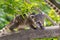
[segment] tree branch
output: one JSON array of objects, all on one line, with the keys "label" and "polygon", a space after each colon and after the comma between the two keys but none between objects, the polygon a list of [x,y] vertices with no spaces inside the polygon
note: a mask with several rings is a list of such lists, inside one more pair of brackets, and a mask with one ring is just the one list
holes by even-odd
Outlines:
[{"label": "tree branch", "polygon": [[43,30],[38,29],[36,30],[31,29],[27,30],[21,30],[20,32],[14,33],[9,34],[8,32],[7,36],[4,36],[0,37],[0,40],[31,40],[33,38],[42,38],[55,37],[60,36],[60,30],[59,26],[52,26],[50,27],[45,27],[45,29]]}]

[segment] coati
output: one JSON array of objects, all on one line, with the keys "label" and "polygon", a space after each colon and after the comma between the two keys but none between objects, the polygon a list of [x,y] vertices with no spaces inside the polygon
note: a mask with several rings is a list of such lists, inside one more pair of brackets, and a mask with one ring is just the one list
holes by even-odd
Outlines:
[{"label": "coati", "polygon": [[[39,14],[35,14],[33,13],[27,16],[26,16],[24,13],[22,17],[22,15],[18,15],[7,25],[1,30],[0,29],[0,33],[5,34],[11,32],[15,32],[15,30],[13,29],[18,28],[18,30],[21,30],[25,28],[26,26],[31,28],[34,29],[40,28],[43,29],[43,26],[41,20],[40,22],[40,18]],[[23,18],[23,16],[24,16],[24,17]]]},{"label": "coati", "polygon": [[[21,20],[19,16],[19,19],[18,17],[14,19],[15,21],[13,22],[17,21],[15,22],[19,25],[18,26],[21,26],[17,28],[21,30],[22,28],[23,30],[25,26],[27,26],[33,29],[37,29],[38,27],[42,29],[43,29],[43,25],[42,21],[43,19],[42,14],[37,14],[33,13],[27,16],[24,14],[23,13],[24,19],[21,15]],[[10,30],[14,31],[12,30],[17,26],[15,24],[14,24],[15,27],[13,27],[13,24],[10,28]]]},{"label": "coati", "polygon": [[[10,30],[10,31],[14,31],[14,27],[15,28],[21,29],[19,30],[26,28],[24,27],[29,26],[34,29],[35,29],[34,24],[34,23],[31,18],[30,16],[26,16],[24,13],[22,17],[22,15],[17,15],[13,20],[10,26],[8,26]],[[24,17],[23,18],[23,16],[24,16]]]},{"label": "coati", "polygon": [[44,19],[45,17],[50,20],[53,24],[53,25],[57,24],[55,23],[54,22],[49,16],[42,12],[43,13],[35,14],[33,13],[27,16],[24,14],[23,14],[24,17],[21,16],[23,15],[17,15],[12,21],[1,30],[0,31],[0,36],[5,35],[12,32],[15,32],[15,30],[13,29],[18,28],[18,32],[19,31],[25,28],[26,26],[36,30],[38,28],[44,30]]},{"label": "coati", "polygon": [[55,0],[45,0],[46,3],[51,7],[60,15],[60,3]]}]

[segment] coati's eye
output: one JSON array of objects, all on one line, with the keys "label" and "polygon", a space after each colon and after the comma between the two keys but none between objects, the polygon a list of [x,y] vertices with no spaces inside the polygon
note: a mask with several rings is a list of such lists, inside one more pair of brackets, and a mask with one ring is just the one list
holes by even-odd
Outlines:
[{"label": "coati's eye", "polygon": [[29,17],[33,18],[36,16],[32,15]]},{"label": "coati's eye", "polygon": [[35,18],[35,12],[33,12],[30,16],[31,18]]}]

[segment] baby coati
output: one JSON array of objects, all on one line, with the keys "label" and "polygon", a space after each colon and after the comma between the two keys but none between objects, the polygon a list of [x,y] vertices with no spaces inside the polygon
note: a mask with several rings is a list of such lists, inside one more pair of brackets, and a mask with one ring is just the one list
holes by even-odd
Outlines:
[{"label": "baby coati", "polygon": [[5,35],[12,32],[16,32],[17,31],[13,29],[17,28],[19,32],[21,30],[22,30],[27,27],[29,27],[36,30],[37,29],[39,28],[40,29],[44,30],[45,29],[44,24],[44,18],[50,19],[49,20],[53,23],[51,24],[56,25],[56,23],[54,23],[54,22],[49,16],[42,12],[38,14],[33,13],[28,15],[24,14],[22,15],[18,15],[7,25],[1,30],[0,29],[0,33],[1,37],[3,35]]},{"label": "baby coati", "polygon": [[[43,29],[43,23],[41,22],[42,21],[41,19],[43,18],[39,16],[43,16],[39,14],[35,14],[35,13],[33,13],[27,16],[26,14],[23,14],[23,15],[17,15],[8,25],[5,26],[2,30],[4,31],[8,30],[12,32],[16,31],[14,29],[17,28],[18,30],[21,30],[24,29],[25,27],[29,27],[33,29],[37,29],[37,28],[40,28]],[[40,20],[41,20],[41,21]]]}]

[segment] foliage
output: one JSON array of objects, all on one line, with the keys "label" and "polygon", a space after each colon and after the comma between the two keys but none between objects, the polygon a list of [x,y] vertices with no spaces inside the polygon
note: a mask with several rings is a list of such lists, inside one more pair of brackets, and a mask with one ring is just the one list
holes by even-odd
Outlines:
[{"label": "foliage", "polygon": [[56,38],[42,38],[44,39],[40,38],[42,39],[39,38],[37,39],[32,39],[35,40],[59,40]]},{"label": "foliage", "polygon": [[[31,3],[29,4],[30,3],[26,2],[26,0],[0,0],[0,29],[4,27],[5,25],[9,23],[9,21],[11,21],[13,17],[17,14],[22,14],[20,15],[27,14],[29,13],[27,12],[33,12],[37,13],[39,12],[35,10],[34,7],[38,7],[47,14],[56,22],[60,21],[60,20],[59,16],[55,15],[56,14],[54,10],[48,6],[46,4],[44,1],[45,0],[30,0]],[[46,26],[52,25],[50,21],[46,20],[44,24]],[[49,13],[49,11],[50,11],[50,12]]]},{"label": "foliage", "polygon": [[[28,14],[28,12],[33,12],[37,13],[39,12],[35,10],[34,7],[38,7],[39,8],[44,12],[50,16],[55,22],[59,22],[60,20],[59,16],[57,15],[56,14],[54,10],[48,6],[46,4],[44,1],[45,0],[30,0],[31,2],[31,4],[30,4],[24,0],[0,0],[0,29],[1,29],[6,25],[13,19],[15,15],[19,14],[23,15],[24,14]],[[51,22],[46,19],[45,23],[43,24],[46,26],[52,25]],[[40,39],[35,39],[38,40]],[[58,39],[53,39],[56,40]],[[42,38],[41,40],[43,40]],[[45,38],[44,40],[46,40]]]}]

